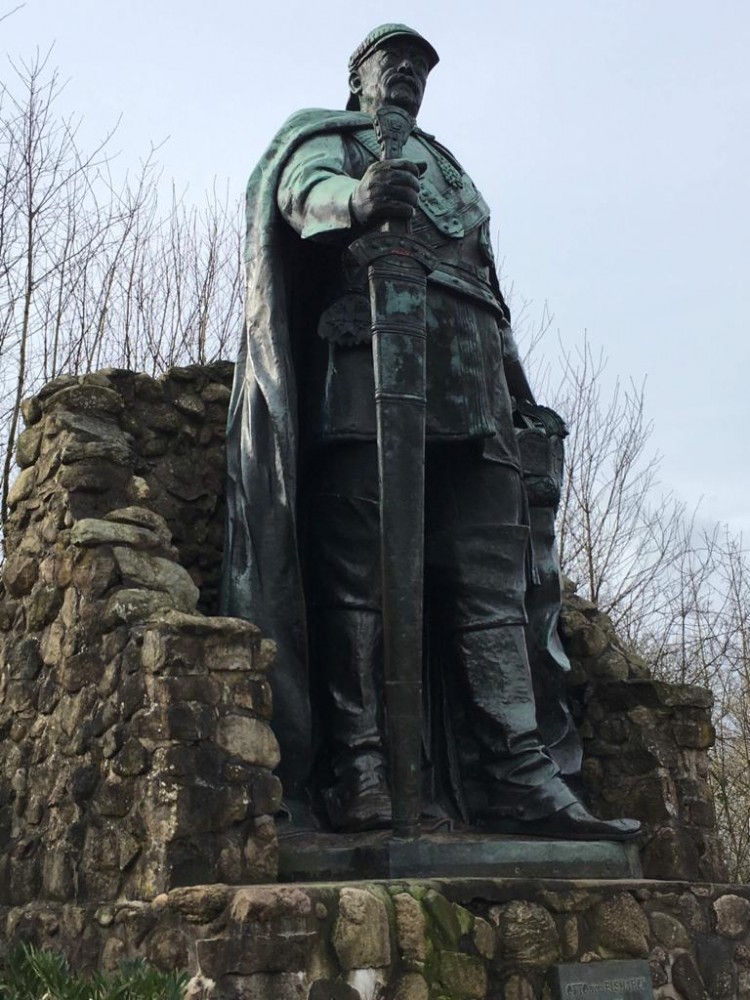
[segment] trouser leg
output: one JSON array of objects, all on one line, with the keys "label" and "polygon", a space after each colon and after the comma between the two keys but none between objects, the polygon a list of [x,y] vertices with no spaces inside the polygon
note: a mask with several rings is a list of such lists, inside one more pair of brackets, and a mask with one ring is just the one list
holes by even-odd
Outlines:
[{"label": "trouser leg", "polygon": [[315,607],[311,613],[311,646],[319,653],[330,704],[326,713],[326,738],[335,755],[364,752],[381,748],[383,723],[381,706],[382,680],[377,665],[381,659],[382,635],[380,616],[377,612],[341,607]]},{"label": "trouser leg", "polygon": [[[639,824],[626,820],[602,821],[592,817],[565,785],[536,735],[530,677],[523,636],[523,557],[526,529],[519,525],[520,495],[515,473],[478,473],[475,461],[447,476],[438,462],[437,493],[434,478],[429,491],[437,498],[426,541],[427,568],[443,600],[436,613],[445,621],[453,652],[450,668],[460,686],[470,722],[480,744],[486,802],[477,811],[507,833],[509,823],[521,824],[515,831],[591,839],[628,839],[637,833]],[[386,780],[382,717],[371,706],[381,704],[379,528],[375,450],[367,445],[354,447],[319,467],[307,509],[308,539],[307,595],[313,606],[311,620],[321,639],[317,655],[318,681],[327,694],[322,726],[331,736],[333,782],[323,793],[332,827],[348,831],[390,825],[390,799]]]},{"label": "trouser leg", "polygon": [[334,828],[354,830],[389,825],[391,817],[385,765],[382,666],[382,625],[380,608],[379,537],[376,449],[367,445],[348,445],[326,448],[309,478],[306,492],[306,570],[312,664],[318,687],[315,693],[319,708],[321,740],[326,761],[323,796],[329,822]]},{"label": "trouser leg", "polygon": [[563,807],[575,799],[559,777],[559,771],[543,747],[537,730],[535,705],[524,632],[526,618],[524,606],[528,528],[520,524],[521,490],[519,474],[511,468],[468,461],[458,451],[459,460],[456,468],[441,470],[441,483],[431,485],[439,497],[429,518],[428,566],[449,652],[447,660],[454,688],[462,693],[468,727],[478,746],[487,808],[518,815],[520,808],[533,819]]}]

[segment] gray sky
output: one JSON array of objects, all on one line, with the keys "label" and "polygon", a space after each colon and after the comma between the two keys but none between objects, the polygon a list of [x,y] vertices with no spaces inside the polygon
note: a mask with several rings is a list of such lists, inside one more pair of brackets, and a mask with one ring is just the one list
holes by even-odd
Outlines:
[{"label": "gray sky", "polygon": [[[244,3],[214,0],[27,0],[25,7],[0,24],[0,52],[24,58],[55,43],[52,59],[68,82],[61,106],[84,115],[83,140],[102,135],[122,115],[115,143],[126,167],[158,143],[165,174],[195,199],[216,180],[239,194],[254,163],[284,117],[301,106],[341,107],[345,99],[347,56],[372,26],[386,20],[406,21],[429,37],[442,57],[429,82],[420,122],[457,154],[490,203],[504,278],[537,316],[546,302],[555,317],[547,351],[556,352],[556,333],[571,347],[587,332],[593,347],[607,352],[610,374],[647,380],[647,409],[655,424],[654,444],[664,456],[662,482],[692,504],[703,496],[702,513],[750,536],[750,478],[746,443],[750,422],[748,307],[750,296],[750,4],[743,0],[480,0],[383,3],[373,16],[374,5],[333,0],[248,0]],[[0,1],[0,13],[13,7],[13,0]]]}]

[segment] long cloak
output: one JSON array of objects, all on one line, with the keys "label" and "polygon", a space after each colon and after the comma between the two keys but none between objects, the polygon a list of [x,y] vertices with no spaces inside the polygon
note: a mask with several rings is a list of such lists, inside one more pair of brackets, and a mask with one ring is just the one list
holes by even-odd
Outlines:
[{"label": "long cloak", "polygon": [[270,676],[274,699],[274,728],[281,747],[280,775],[288,798],[303,799],[313,756],[304,595],[297,539],[298,411],[297,388],[293,360],[295,335],[289,284],[290,254],[295,251],[290,232],[277,207],[276,195],[281,173],[290,155],[306,140],[327,132],[341,133],[372,124],[369,116],[361,113],[313,109],[297,112],[282,127],[252,173],[247,187],[246,282],[245,328],[237,361],[227,423],[227,512],[220,613],[251,621],[277,643],[277,660]]}]

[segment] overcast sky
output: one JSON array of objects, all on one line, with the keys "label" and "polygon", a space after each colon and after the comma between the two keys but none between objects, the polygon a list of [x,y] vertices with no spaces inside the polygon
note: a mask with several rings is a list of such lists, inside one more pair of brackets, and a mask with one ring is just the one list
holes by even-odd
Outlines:
[{"label": "overcast sky", "polygon": [[[0,26],[0,52],[21,59],[55,44],[52,59],[68,82],[61,106],[84,115],[82,141],[102,135],[122,116],[115,142],[127,167],[158,143],[165,174],[196,201],[215,181],[240,195],[252,166],[284,118],[300,106],[342,107],[346,97],[347,57],[371,27],[386,20],[405,21],[428,36],[442,57],[429,82],[419,123],[454,150],[489,202],[505,286],[514,285],[514,305],[527,300],[530,316],[540,315],[545,301],[555,316],[547,350],[554,355],[557,331],[565,344],[576,345],[584,334],[609,356],[609,372],[638,381],[647,376],[647,409],[655,424],[654,444],[663,454],[663,482],[691,504],[703,496],[702,513],[750,536],[750,471],[748,467],[750,340],[750,2],[744,0],[441,0],[372,4],[326,0],[212,0],[30,0]],[[14,0],[0,0],[0,14],[14,7]]]}]

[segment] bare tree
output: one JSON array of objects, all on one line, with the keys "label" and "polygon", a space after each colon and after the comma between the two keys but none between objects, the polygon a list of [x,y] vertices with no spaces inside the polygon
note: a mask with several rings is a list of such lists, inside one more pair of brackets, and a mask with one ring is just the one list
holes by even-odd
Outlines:
[{"label": "bare tree", "polygon": [[567,421],[571,433],[566,442],[567,477],[561,501],[558,542],[564,571],[577,582],[582,593],[612,617],[615,626],[630,643],[636,644],[642,625],[658,608],[663,580],[684,555],[690,540],[685,535],[685,506],[670,493],[661,494],[658,487],[659,455],[648,451],[653,425],[645,418],[644,387],[616,381],[607,399],[603,391],[604,357],[594,355],[587,339],[575,354],[563,354],[560,365],[561,379],[554,404]]},{"label": "bare tree", "polygon": [[5,518],[12,467],[12,447],[18,432],[21,400],[59,372],[78,373],[111,364],[157,372],[177,363],[206,362],[233,351],[241,320],[242,273],[240,203],[210,192],[201,206],[188,205],[174,194],[165,212],[158,202],[159,174],[153,151],[121,184],[114,185],[108,151],[112,132],[90,151],[81,151],[77,121],[57,114],[62,89],[57,73],[48,69],[48,58],[38,55],[31,62],[12,65],[12,82],[0,85],[0,399],[4,432],[0,444],[0,517]]},{"label": "bare tree", "polygon": [[711,755],[710,781],[713,789],[720,831],[732,878],[746,882],[750,876],[750,562],[741,538],[719,527],[697,535],[685,559],[667,582],[669,589],[664,612],[650,625],[650,657],[658,676],[679,683],[694,683],[710,689],[715,698],[714,715],[716,743]]},{"label": "bare tree", "polygon": [[732,878],[742,881],[750,880],[750,563],[742,538],[717,525],[707,528],[672,495],[660,492],[658,455],[649,450],[651,426],[645,415],[644,387],[616,381],[607,395],[604,388],[605,361],[585,343],[578,353],[564,355],[555,405],[569,422],[570,436],[566,442],[567,476],[561,505],[558,535],[564,572],[577,582],[582,593],[610,615],[620,635],[650,664],[655,677],[679,684],[698,684],[713,691],[716,744],[710,759],[710,780],[714,793],[719,828]]},{"label": "bare tree", "polygon": [[21,3],[16,5],[15,7],[8,11],[0,15],[0,23],[24,7],[25,7],[25,3]]}]

